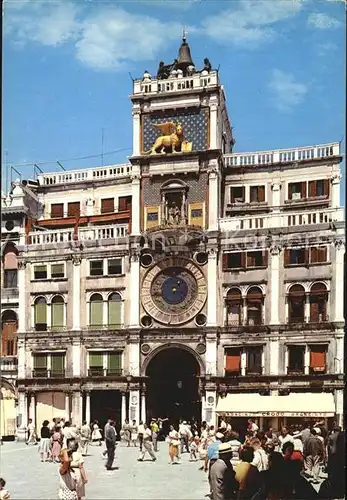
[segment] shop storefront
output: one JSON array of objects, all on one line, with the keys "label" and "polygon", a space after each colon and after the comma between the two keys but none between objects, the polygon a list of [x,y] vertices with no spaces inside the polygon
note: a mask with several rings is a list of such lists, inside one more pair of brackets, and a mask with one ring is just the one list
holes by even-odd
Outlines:
[{"label": "shop storefront", "polygon": [[335,415],[335,404],[333,395],[330,393],[292,393],[285,396],[275,395],[263,396],[257,393],[252,394],[234,393],[219,399],[216,410],[217,424],[222,417],[229,421],[235,430],[244,432],[247,427],[247,420],[251,418],[258,425],[260,429],[266,430],[271,426],[274,430],[278,430],[284,425],[296,425],[304,422],[309,421],[313,424],[319,421],[323,421],[327,427]]}]

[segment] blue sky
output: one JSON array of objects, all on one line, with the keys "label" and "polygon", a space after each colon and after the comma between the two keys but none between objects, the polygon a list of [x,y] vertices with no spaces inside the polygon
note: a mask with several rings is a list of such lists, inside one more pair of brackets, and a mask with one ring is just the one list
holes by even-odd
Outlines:
[{"label": "blue sky", "polygon": [[[344,65],[345,8],[343,0],[189,0],[133,1],[5,0],[3,55],[3,148],[7,149],[9,164],[67,159],[100,154],[104,128],[104,152],[123,150],[104,157],[104,165],[124,162],[131,153],[132,139],[131,103],[128,97],[132,87],[129,72],[135,77],[141,77],[145,69],[155,75],[160,59],[168,63],[177,57],[183,25],[187,27],[193,59],[198,68],[203,66],[203,58],[208,57],[214,67],[220,66],[220,76],[226,91],[229,113],[236,139],[235,152],[311,145],[344,139],[345,117],[345,88]],[[81,161],[62,161],[67,169],[100,166],[101,157]],[[33,168],[18,167],[24,178],[32,176]],[[41,167],[48,172],[57,169],[52,165]]]}]

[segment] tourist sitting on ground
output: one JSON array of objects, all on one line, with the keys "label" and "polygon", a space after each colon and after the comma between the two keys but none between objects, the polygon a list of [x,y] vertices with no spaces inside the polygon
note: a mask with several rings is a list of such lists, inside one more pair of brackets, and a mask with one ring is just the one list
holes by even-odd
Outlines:
[{"label": "tourist sitting on ground", "polygon": [[251,499],[259,490],[261,486],[261,477],[259,472],[257,468],[252,463],[254,456],[254,452],[253,448],[248,447],[241,449],[240,456],[241,462],[235,466],[235,479],[239,484],[239,488],[237,496],[238,500],[245,499]]}]

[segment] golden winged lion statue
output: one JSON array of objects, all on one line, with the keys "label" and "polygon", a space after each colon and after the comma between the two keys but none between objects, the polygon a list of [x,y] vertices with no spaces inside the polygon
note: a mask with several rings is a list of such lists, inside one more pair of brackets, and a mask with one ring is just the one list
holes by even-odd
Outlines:
[{"label": "golden winged lion statue", "polygon": [[153,124],[156,128],[160,130],[162,134],[157,138],[152,147],[149,151],[145,152],[145,154],[150,154],[165,153],[166,148],[172,148],[172,153],[176,153],[181,151],[181,147],[184,140],[183,128],[181,124],[182,123],[166,122],[165,123]]}]

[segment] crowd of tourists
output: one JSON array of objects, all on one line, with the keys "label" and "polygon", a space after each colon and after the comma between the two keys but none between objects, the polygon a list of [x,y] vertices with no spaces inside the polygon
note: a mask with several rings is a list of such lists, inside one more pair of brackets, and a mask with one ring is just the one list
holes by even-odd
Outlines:
[{"label": "crowd of tourists", "polygon": [[[143,462],[148,454],[148,460],[155,462],[159,451],[158,441],[166,441],[170,465],[180,464],[183,453],[189,454],[189,461],[199,462],[199,469],[207,474],[210,490],[206,496],[213,500],[234,500],[327,499],[345,498],[344,468],[345,463],[344,432],[336,424],[329,433],[321,421],[312,426],[282,427],[279,433],[270,428],[266,430],[260,429],[252,419],[242,434],[235,431],[231,422],[221,419],[217,428],[204,422],[200,425],[194,421],[189,422],[181,420],[177,426],[169,422],[167,418],[152,419],[149,423],[125,420],[118,435],[115,422],[111,417],[102,430],[97,421],[76,426],[62,418],[56,418],[51,422],[45,420],[42,424],[38,449],[42,462],[59,463],[59,498],[63,500],[80,500],[84,497],[87,480],[84,463],[90,445],[106,445],[100,456],[106,460],[105,466],[107,470],[112,470],[118,438],[127,447],[138,448],[138,461]],[[38,444],[34,423],[29,419],[27,445]],[[5,488],[5,481],[1,479],[0,499],[9,499],[9,494]],[[321,479],[324,470],[326,480]]]}]

